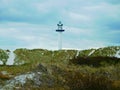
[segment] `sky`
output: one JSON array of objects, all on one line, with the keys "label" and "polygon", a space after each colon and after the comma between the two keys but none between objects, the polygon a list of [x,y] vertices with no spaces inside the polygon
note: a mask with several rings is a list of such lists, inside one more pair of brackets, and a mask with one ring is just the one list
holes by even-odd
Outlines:
[{"label": "sky", "polygon": [[62,49],[83,49],[94,48],[110,46],[116,46],[120,45],[120,0],[62,0],[10,0],[0,0],[0,48],[13,50],[17,48],[27,48],[31,49],[36,48],[40,48],[54,50],[58,49],[58,33],[54,31],[57,29],[57,24],[60,20],[64,24],[63,29],[64,27],[65,31],[62,35],[63,43],[62,47],[64,48]]}]

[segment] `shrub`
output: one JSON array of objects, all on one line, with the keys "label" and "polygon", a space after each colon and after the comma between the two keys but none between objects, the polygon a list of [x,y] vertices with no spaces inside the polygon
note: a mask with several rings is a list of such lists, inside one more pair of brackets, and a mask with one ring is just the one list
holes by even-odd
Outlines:
[{"label": "shrub", "polygon": [[72,72],[68,72],[67,75],[65,75],[66,84],[70,87],[71,90],[111,90],[112,82],[112,81],[108,79],[108,78],[104,76],[100,76],[93,74],[86,74],[78,72],[70,71]]},{"label": "shrub", "polygon": [[3,65],[6,65],[7,60],[9,57],[7,53],[9,51],[7,51],[0,49],[0,59],[3,63]]},{"label": "shrub", "polygon": [[108,65],[112,65],[113,64],[114,65],[120,63],[120,58],[112,57],[103,57],[100,56],[96,57],[81,57],[75,58],[70,60],[70,63],[82,65],[88,65],[96,67]]}]

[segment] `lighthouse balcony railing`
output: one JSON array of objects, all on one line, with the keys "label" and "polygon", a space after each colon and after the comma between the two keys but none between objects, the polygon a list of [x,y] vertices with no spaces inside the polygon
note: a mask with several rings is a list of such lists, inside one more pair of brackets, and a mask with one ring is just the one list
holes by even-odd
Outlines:
[{"label": "lighthouse balcony railing", "polygon": [[56,32],[64,32],[66,30],[56,30]]}]

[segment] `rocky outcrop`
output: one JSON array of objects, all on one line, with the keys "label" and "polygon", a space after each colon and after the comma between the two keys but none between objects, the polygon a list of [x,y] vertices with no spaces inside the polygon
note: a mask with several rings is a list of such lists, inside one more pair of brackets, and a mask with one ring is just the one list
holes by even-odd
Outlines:
[{"label": "rocky outcrop", "polygon": [[22,90],[20,89],[24,90],[28,85],[29,88],[32,87],[38,88],[44,86],[52,87],[54,84],[54,80],[50,74],[48,72],[46,67],[45,67],[41,64],[39,64],[38,67],[37,67],[33,70],[30,72],[29,72],[22,74],[19,75],[14,77],[14,78],[11,79],[6,81],[3,85],[4,86],[0,86],[0,90],[12,90],[16,89],[15,90],[17,89],[20,90],[18,89]]}]

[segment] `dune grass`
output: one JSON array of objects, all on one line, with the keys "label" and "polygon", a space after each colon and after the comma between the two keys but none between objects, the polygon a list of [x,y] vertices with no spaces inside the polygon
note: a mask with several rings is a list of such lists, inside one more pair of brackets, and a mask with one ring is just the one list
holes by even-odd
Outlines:
[{"label": "dune grass", "polygon": [[[56,83],[53,87],[49,87],[43,86],[38,88],[34,87],[33,88],[31,84],[27,84],[26,86],[20,88],[23,88],[27,90],[29,88],[36,90],[70,90],[68,89],[75,90],[115,90],[119,90],[120,88],[120,64],[118,63],[115,64],[113,63],[109,65],[105,63],[102,64],[98,67],[94,67],[93,65],[86,65],[85,63],[80,65],[81,64],[75,64],[74,62],[78,63],[79,58],[82,57],[81,60],[86,59],[86,56],[94,49],[92,49],[85,51],[80,51],[79,55],[76,57],[78,51],[76,50],[68,50],[52,51],[40,49],[35,49],[31,50],[27,49],[18,49],[14,51],[17,57],[16,57],[15,61],[15,65],[9,66],[5,65],[1,65],[0,67],[0,71],[6,71],[11,75],[15,76],[21,74],[23,74],[29,72],[33,70],[40,64],[41,64],[47,68],[47,70],[52,77],[56,80],[55,83]],[[93,63],[93,55],[91,55],[89,59],[91,60],[89,63],[91,62],[91,64],[94,63],[95,61],[95,65],[97,62],[98,64],[97,59],[96,57]],[[9,78],[10,77],[4,76],[1,74],[0,75],[0,78]],[[95,51],[96,56],[97,55],[100,55],[101,53],[97,51]],[[104,52],[101,50],[106,50],[109,48],[103,48],[105,49],[97,49],[102,51],[100,52]],[[113,54],[116,52],[110,52],[109,53]],[[116,51],[119,48],[115,48]],[[71,63],[71,60],[75,61]],[[90,60],[85,61],[87,62]],[[113,48],[109,47],[110,48],[112,49]],[[107,50],[106,53],[108,53]],[[107,55],[105,54],[104,54],[105,56]],[[104,60],[103,59],[103,58],[100,59]],[[25,63],[22,63],[23,62]]]}]

